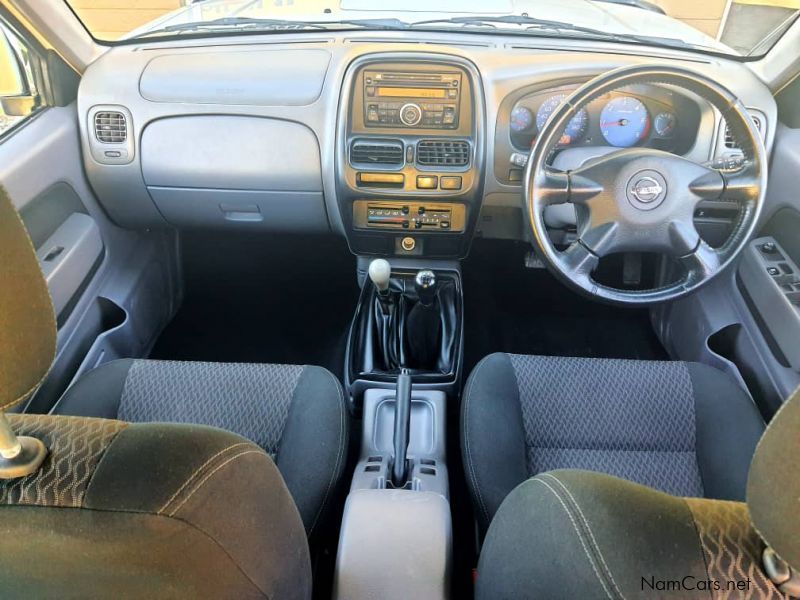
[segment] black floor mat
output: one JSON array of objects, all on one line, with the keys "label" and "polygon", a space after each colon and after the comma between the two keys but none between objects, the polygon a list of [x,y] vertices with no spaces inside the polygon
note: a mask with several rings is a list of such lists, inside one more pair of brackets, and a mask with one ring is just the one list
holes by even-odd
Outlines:
[{"label": "black floor mat", "polygon": [[465,374],[469,372],[482,357],[497,351],[528,354],[609,358],[666,359],[667,355],[654,333],[647,310],[616,307],[589,300],[568,289],[544,269],[525,269],[524,256],[530,247],[522,243],[475,240],[469,257],[462,266],[465,298]]},{"label": "black floor mat", "polygon": [[159,338],[151,354],[151,358],[179,360],[312,364],[323,366],[342,377],[346,337],[358,297],[355,260],[342,239],[331,236],[220,235],[195,233],[182,235],[182,246],[185,292],[184,304]]}]

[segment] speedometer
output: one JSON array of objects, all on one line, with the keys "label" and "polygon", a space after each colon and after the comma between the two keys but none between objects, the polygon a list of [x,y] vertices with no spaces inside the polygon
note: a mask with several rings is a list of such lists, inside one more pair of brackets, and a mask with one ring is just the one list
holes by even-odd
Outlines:
[{"label": "speedometer", "polygon": [[639,100],[630,96],[622,96],[613,99],[607,103],[600,113],[600,128],[603,136],[610,145],[618,147],[630,147],[635,145],[647,136],[650,128],[650,117],[644,104]]},{"label": "speedometer", "polygon": [[[588,114],[585,109],[581,109],[569,122],[563,132],[558,145],[564,146],[568,145],[580,139],[585,133],[588,123]],[[537,129],[541,132],[547,121],[566,96],[566,94],[559,94],[548,98],[541,104],[537,112],[536,119]]]}]

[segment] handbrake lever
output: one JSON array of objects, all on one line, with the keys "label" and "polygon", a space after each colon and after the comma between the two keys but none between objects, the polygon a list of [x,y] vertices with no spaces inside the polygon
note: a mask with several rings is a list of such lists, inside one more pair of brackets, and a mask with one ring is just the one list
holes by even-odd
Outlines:
[{"label": "handbrake lever", "polygon": [[394,486],[399,488],[405,486],[407,473],[407,452],[409,441],[409,437],[411,410],[412,380],[409,369],[403,368],[397,379],[395,403],[394,440],[394,461],[392,475],[392,479]]}]

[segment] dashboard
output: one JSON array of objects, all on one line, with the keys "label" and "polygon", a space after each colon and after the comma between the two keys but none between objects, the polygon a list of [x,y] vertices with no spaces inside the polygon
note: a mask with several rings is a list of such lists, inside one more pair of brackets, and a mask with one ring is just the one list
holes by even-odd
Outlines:
[{"label": "dashboard", "polygon": [[[235,231],[334,232],[344,236],[354,254],[459,258],[465,256],[474,236],[524,240],[529,237],[521,189],[524,161],[543,124],[565,96],[595,75],[621,66],[646,63],[684,66],[712,77],[737,93],[757,121],[768,150],[773,143],[777,109],[771,93],[743,63],[675,50],[639,48],[607,42],[506,37],[501,35],[394,31],[301,33],[222,37],[115,46],[88,68],[81,82],[77,105],[86,173],[101,203],[117,223],[128,228],[211,228]],[[725,161],[738,153],[717,110],[691,93],[657,84],[619,90],[594,100],[569,123],[553,160],[562,168],[573,168],[592,156],[632,146],[656,148],[702,162]],[[731,207],[713,206],[706,213],[710,222],[723,226]],[[552,225],[569,229],[568,218]]]}]

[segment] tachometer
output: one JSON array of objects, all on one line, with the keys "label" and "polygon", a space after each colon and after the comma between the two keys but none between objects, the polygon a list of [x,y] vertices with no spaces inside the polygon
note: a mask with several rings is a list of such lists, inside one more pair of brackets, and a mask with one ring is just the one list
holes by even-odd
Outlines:
[{"label": "tachometer", "polygon": [[[581,109],[569,122],[563,132],[558,145],[566,146],[580,139],[585,133],[588,123],[588,114],[585,109]],[[566,96],[566,94],[559,94],[546,99],[540,106],[537,112],[536,119],[537,130],[541,131],[549,118]]]},{"label": "tachometer", "polygon": [[517,133],[522,132],[530,128],[533,123],[533,114],[531,110],[523,106],[517,106],[512,110],[510,118],[510,126],[512,131]]},{"label": "tachometer", "polygon": [[650,117],[644,104],[639,100],[630,96],[622,96],[613,99],[607,103],[600,113],[600,128],[603,136],[610,145],[618,147],[631,147],[643,140],[650,131]]}]

